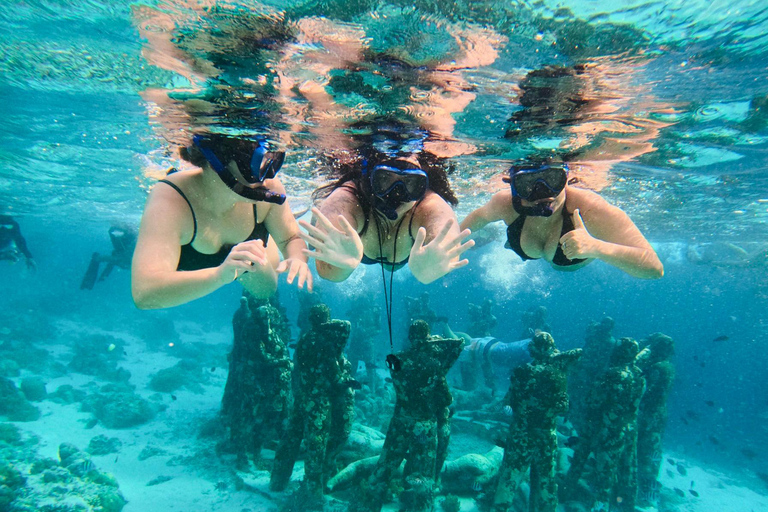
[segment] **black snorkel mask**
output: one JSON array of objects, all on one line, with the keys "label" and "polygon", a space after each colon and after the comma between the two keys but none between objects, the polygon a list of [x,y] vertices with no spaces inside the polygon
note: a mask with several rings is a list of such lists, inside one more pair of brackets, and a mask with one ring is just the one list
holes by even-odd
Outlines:
[{"label": "black snorkel mask", "polygon": [[[263,186],[252,187],[276,176],[284,162],[285,152],[269,152],[266,141],[262,138],[252,141],[255,146],[250,153],[240,150],[234,151],[225,144],[216,144],[220,147],[215,150],[211,147],[212,141],[201,135],[195,135],[193,139],[194,146],[198,148],[218,176],[233,192],[246,199],[277,204],[283,204],[286,199],[285,195],[271,191]],[[235,160],[240,176],[235,176],[223,163]],[[242,139],[226,138],[241,143],[246,142]]]},{"label": "black snorkel mask", "polygon": [[368,177],[374,197],[374,207],[390,220],[397,220],[397,208],[406,202],[417,201],[423,198],[429,186],[427,173],[419,168],[415,168],[411,163],[401,160],[391,160],[376,165],[369,171],[367,166],[364,167],[364,176]]},{"label": "black snorkel mask", "polygon": [[555,213],[551,203],[539,203],[532,206],[523,206],[522,199],[532,202],[542,199],[557,197],[563,190],[567,183],[569,170],[566,163],[546,163],[539,165],[513,165],[509,170],[509,176],[502,178],[505,182],[510,183],[512,194],[513,206],[516,212],[520,215],[544,217],[548,217]]}]

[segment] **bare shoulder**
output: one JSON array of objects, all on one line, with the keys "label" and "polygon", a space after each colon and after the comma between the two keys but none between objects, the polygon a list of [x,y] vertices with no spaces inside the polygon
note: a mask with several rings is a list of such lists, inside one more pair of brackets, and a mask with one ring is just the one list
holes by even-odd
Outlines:
[{"label": "bare shoulder", "polygon": [[337,224],[337,215],[343,215],[356,229],[364,221],[362,208],[356,195],[354,186],[350,183],[339,187],[332,191],[330,195],[322,201],[319,207],[320,211],[335,225]]},{"label": "bare shoulder", "polygon": [[512,200],[512,193],[509,188],[505,188],[492,196],[486,206],[492,218],[497,218],[503,220],[508,225],[512,223],[518,216],[513,207]]},{"label": "bare shoulder", "polygon": [[587,214],[590,212],[602,212],[621,209],[612,205],[600,195],[590,190],[568,186],[566,190],[566,205],[569,212],[573,212],[575,209],[579,209],[582,214]]}]

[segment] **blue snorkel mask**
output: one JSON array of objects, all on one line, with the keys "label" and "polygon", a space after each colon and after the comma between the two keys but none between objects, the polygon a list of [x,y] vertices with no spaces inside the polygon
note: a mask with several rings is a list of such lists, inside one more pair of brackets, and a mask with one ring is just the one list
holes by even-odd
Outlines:
[{"label": "blue snorkel mask", "polygon": [[514,210],[521,215],[548,217],[555,213],[550,203],[539,203],[532,206],[523,206],[522,200],[533,202],[543,199],[557,197],[564,189],[567,183],[569,169],[566,163],[546,163],[537,165],[514,165],[510,167],[508,176],[504,177],[503,181],[510,183]]},{"label": "blue snorkel mask", "polygon": [[[233,192],[249,200],[283,204],[286,199],[286,195],[273,192],[261,185],[265,180],[272,179],[277,175],[284,161],[285,152],[269,152],[265,138],[254,140],[221,136],[217,136],[216,140],[200,135],[194,135],[193,144],[202,154],[219,177]],[[227,168],[227,164],[232,161],[236,163],[238,171],[238,176]]]},{"label": "blue snorkel mask", "polygon": [[367,166],[364,167],[363,174],[368,177],[375,200],[373,206],[390,220],[397,220],[396,208],[405,203],[422,199],[428,190],[429,182],[426,172],[410,163],[402,160],[391,160],[376,165],[369,171]]}]

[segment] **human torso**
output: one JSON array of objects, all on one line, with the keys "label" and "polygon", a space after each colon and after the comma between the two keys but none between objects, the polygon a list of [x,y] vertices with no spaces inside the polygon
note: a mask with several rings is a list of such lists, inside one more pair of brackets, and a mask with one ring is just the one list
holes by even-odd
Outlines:
[{"label": "human torso", "polygon": [[555,211],[551,217],[546,218],[521,215],[514,212],[504,221],[507,225],[507,242],[506,247],[512,250],[524,260],[538,259],[542,258],[548,261],[556,268],[573,267],[568,270],[582,267],[588,260],[579,258],[570,260],[566,257],[559,241],[562,236],[574,229],[572,213],[578,206],[570,194],[567,194],[562,207]]},{"label": "human torso", "polygon": [[176,270],[196,270],[215,267],[223,263],[233,246],[244,241],[261,239],[267,245],[269,234],[264,223],[268,207],[246,202],[239,202],[229,211],[222,215],[214,213],[200,198],[205,197],[204,192],[199,189],[199,182],[196,182],[194,173],[180,173],[161,181],[167,186],[171,186],[186,201],[191,219],[189,233],[183,233],[179,261]]}]

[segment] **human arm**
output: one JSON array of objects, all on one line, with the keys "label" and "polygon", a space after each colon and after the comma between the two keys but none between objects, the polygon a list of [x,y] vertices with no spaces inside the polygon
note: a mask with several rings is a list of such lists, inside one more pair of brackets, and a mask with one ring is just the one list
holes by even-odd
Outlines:
[{"label": "human arm", "polygon": [[[307,258],[304,252],[306,245],[299,236],[300,230],[287,202],[280,205],[272,203],[264,222],[268,230],[284,257],[283,261],[279,263],[275,271],[279,273],[288,272],[287,279],[288,284],[292,284],[294,279],[298,277],[298,288],[303,288],[305,281],[309,292],[313,290],[313,278],[307,263]],[[277,193],[285,194],[285,189],[278,179],[273,179],[268,184],[268,188]],[[251,276],[244,276],[243,280],[249,279]]]},{"label": "human arm", "polygon": [[320,276],[331,281],[337,282],[344,281],[358,266],[363,256],[363,244],[357,232],[357,215],[362,216],[362,212],[353,192],[346,187],[340,187],[333,192],[323,203],[319,208],[313,208],[313,224],[302,221],[298,222],[307,232],[300,232],[299,236],[316,250],[312,251],[306,250],[306,255],[315,258],[317,271]]},{"label": "human arm", "polygon": [[635,277],[647,279],[661,278],[664,272],[662,264],[653,249],[625,212],[609,203],[593,192],[577,189],[569,189],[569,193],[577,195],[577,207],[572,211],[574,229],[562,236],[560,240],[565,256],[570,259],[581,258],[592,258],[599,259]]},{"label": "human arm", "polygon": [[461,222],[460,230],[468,229],[475,232],[481,229],[490,223],[506,219],[512,211],[511,192],[506,189],[493,195],[488,203],[473,211]]},{"label": "human arm", "polygon": [[141,222],[138,239],[131,266],[132,296],[138,309],[157,309],[183,304],[204,296],[237,278],[247,271],[262,274],[262,295],[273,292],[277,281],[266,273],[268,262],[262,241],[244,242],[233,247],[226,259],[220,266],[192,271],[177,271],[182,242],[192,237],[193,225],[188,205],[174,190],[164,184],[156,187],[149,196]]},{"label": "human arm", "polygon": [[414,214],[413,224],[418,228],[409,258],[409,268],[416,279],[423,284],[428,284],[452,271],[468,264],[468,259],[458,260],[461,254],[475,244],[472,240],[462,243],[472,232],[468,229],[460,231],[455,214],[448,203],[437,194],[429,192]]}]

